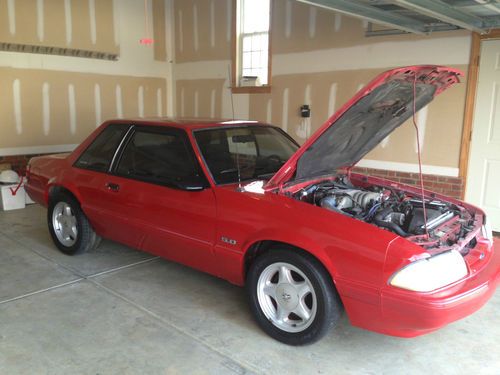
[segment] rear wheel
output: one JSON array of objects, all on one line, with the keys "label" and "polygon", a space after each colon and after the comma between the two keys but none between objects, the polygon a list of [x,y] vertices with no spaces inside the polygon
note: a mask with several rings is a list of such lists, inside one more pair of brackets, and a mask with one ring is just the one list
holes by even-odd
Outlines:
[{"label": "rear wheel", "polygon": [[47,216],[49,231],[56,246],[65,254],[72,255],[83,253],[96,247],[100,241],[100,237],[96,235],[87,218],[83,212],[78,202],[70,195],[61,191],[55,195],[50,201]]},{"label": "rear wheel", "polygon": [[250,267],[247,280],[247,291],[252,311],[258,323],[264,331],[274,338],[289,345],[303,345],[312,343],[323,337],[338,320],[341,310],[341,305],[330,276],[321,264],[314,258],[306,254],[301,254],[292,250],[282,249],[270,251],[258,257]]}]

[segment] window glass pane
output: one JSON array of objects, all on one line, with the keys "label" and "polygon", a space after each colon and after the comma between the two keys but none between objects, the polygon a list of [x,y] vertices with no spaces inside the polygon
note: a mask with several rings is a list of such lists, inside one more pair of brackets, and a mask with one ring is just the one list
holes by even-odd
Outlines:
[{"label": "window glass pane", "polygon": [[260,66],[260,52],[252,52],[252,57],[251,62],[252,68],[259,68]]},{"label": "window glass pane", "polygon": [[268,72],[267,68],[262,70],[261,69],[260,77],[260,83],[263,85],[267,85],[268,83]]},{"label": "window glass pane", "polygon": [[268,44],[267,41],[269,37],[269,35],[268,33],[264,33],[256,36],[256,39],[259,46],[259,50],[263,52],[268,50],[267,45]]},{"label": "window glass pane", "polygon": [[243,52],[251,51],[252,47],[252,37],[250,36],[243,36]]},{"label": "window glass pane", "polygon": [[242,32],[245,33],[252,33],[262,31],[269,31],[269,24],[270,0],[242,0],[243,5],[242,9],[243,13]]},{"label": "window glass pane", "polygon": [[243,53],[243,59],[242,66],[244,70],[249,69],[251,69],[252,65],[251,53],[250,52],[247,52]]},{"label": "window glass pane", "polygon": [[[260,49],[267,52],[268,50],[268,42],[269,36],[267,32],[266,34],[264,34],[260,35]],[[266,54],[267,56],[267,53]]]},{"label": "window glass pane", "polygon": [[262,126],[253,126],[251,127],[244,127],[221,129],[214,129],[199,131],[194,134],[199,147],[216,183],[220,184],[229,183],[236,183],[238,179],[238,165],[241,181],[261,178],[272,177],[267,175],[275,173],[299,147],[281,132],[275,128]]},{"label": "window glass pane", "polygon": [[181,134],[177,133],[150,132],[139,130],[134,135],[126,147],[117,170],[117,174],[127,177],[135,178],[154,183],[175,187],[183,187],[196,181],[200,181],[204,180],[199,173],[191,153],[187,147]]},{"label": "window glass pane", "polygon": [[129,126],[117,124],[112,124],[105,128],[82,154],[75,164],[76,167],[94,170],[97,171],[106,172],[109,168],[111,162],[115,152],[119,144],[129,127]]},{"label": "window glass pane", "polygon": [[257,51],[261,49],[259,41],[259,35],[261,34],[257,34],[252,36],[252,51]]},{"label": "window glass pane", "polygon": [[262,68],[266,68],[266,72],[267,71],[268,61],[268,55],[264,53],[262,53],[261,56],[261,61],[260,65]]},{"label": "window glass pane", "polygon": [[[268,34],[263,36],[259,34],[260,35],[244,36],[243,38],[246,47],[251,49],[245,49],[242,54],[242,76],[258,76],[261,84],[267,84],[268,62],[268,51],[261,48],[262,42],[264,39],[267,45]],[[253,41],[251,43],[247,40]]]},{"label": "window glass pane", "polygon": [[[239,0],[240,7],[240,11],[238,20],[239,24],[238,28],[240,41],[239,49],[239,67],[241,76],[258,76],[261,85],[268,83],[268,71],[267,56],[269,53],[269,34],[270,0]],[[249,51],[253,54],[248,55]],[[265,54],[266,58],[262,58]]]}]

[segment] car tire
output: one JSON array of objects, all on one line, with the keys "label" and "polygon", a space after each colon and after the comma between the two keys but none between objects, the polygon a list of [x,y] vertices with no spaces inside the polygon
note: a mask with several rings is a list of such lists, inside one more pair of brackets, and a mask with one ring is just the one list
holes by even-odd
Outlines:
[{"label": "car tire", "polygon": [[95,248],[100,242],[100,237],[96,234],[87,218],[81,208],[79,203],[74,197],[64,192],[60,192],[50,199],[47,216],[49,231],[55,244],[60,251],[68,255],[74,255],[83,253]]},{"label": "car tire", "polygon": [[246,288],[251,310],[257,322],[262,329],[273,338],[286,344],[295,346],[310,344],[319,340],[337,323],[342,311],[341,303],[330,276],[321,263],[308,254],[303,254],[291,249],[278,249],[269,251],[261,255],[251,264],[247,277]]}]

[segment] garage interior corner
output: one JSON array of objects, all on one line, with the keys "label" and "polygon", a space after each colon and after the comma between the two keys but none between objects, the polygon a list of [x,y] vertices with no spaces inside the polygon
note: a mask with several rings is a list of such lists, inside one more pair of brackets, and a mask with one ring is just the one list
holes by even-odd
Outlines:
[{"label": "garage interior corner", "polygon": [[[7,374],[45,373],[50,374],[80,374],[157,373],[180,374],[202,373],[225,374],[308,374],[312,373],[333,374],[356,373],[383,374],[400,374],[403,367],[405,374],[419,374],[430,371],[440,374],[476,373],[495,374],[498,369],[500,327],[497,322],[500,300],[498,292],[485,307],[475,314],[433,333],[412,339],[404,339],[381,335],[352,327],[344,314],[335,331],[313,346],[291,347],[270,339],[257,327],[250,315],[244,295],[239,288],[217,278],[112,242],[104,241],[98,249],[75,257],[64,255],[55,249],[47,229],[45,208],[31,204],[25,210],[0,211],[0,373]],[[480,372],[477,361],[480,356]]]}]

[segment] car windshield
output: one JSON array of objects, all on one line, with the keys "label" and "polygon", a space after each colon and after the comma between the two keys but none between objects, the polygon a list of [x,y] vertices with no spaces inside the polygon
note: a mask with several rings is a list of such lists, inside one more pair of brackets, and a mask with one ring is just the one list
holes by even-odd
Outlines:
[{"label": "car windshield", "polygon": [[285,133],[277,128],[266,126],[249,126],[245,127],[200,130],[195,132],[195,137],[201,152],[216,183],[220,184],[237,183],[240,177],[241,181],[256,179],[269,179],[295,152],[299,146]]}]

